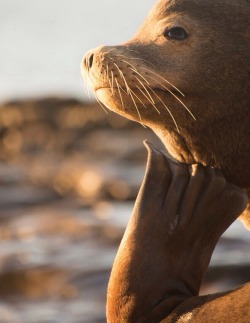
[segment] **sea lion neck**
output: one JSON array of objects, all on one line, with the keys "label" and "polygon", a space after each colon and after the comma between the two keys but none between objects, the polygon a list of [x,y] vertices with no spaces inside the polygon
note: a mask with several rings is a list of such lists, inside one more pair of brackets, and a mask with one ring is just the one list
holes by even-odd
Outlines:
[{"label": "sea lion neck", "polygon": [[186,139],[181,133],[175,132],[170,132],[161,128],[155,128],[157,129],[153,129],[153,130],[160,139],[165,147],[165,151],[169,158],[175,161],[182,163],[188,164],[192,164],[196,163],[195,157],[192,153],[192,151],[190,148]]}]

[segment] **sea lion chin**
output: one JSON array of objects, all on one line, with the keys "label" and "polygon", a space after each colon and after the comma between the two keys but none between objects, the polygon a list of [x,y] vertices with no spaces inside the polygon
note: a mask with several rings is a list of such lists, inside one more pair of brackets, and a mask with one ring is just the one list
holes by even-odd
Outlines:
[{"label": "sea lion chin", "polygon": [[249,82],[250,66],[250,45],[249,41],[250,29],[249,23],[250,9],[245,0],[190,0],[160,0],[155,5],[134,37],[124,44],[117,46],[102,46],[88,52],[83,59],[81,67],[83,76],[95,91],[97,97],[106,107],[119,114],[149,127],[159,136],[169,153],[178,161],[190,164],[195,163],[212,166],[220,169],[228,180],[237,185],[250,191],[250,86]]}]

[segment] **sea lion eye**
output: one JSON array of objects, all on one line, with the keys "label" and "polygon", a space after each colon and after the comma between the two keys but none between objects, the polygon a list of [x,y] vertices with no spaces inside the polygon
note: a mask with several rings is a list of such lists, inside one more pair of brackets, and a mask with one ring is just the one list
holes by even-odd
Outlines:
[{"label": "sea lion eye", "polygon": [[176,40],[183,40],[187,38],[187,32],[181,27],[174,27],[172,28],[168,28],[164,31],[164,35],[166,38],[170,38]]}]

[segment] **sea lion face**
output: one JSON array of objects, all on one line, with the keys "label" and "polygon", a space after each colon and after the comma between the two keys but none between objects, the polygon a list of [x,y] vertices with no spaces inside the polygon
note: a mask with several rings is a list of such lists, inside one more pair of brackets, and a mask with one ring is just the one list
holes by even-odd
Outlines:
[{"label": "sea lion face", "polygon": [[196,162],[220,168],[226,177],[233,182],[243,187],[250,187],[250,162],[249,145],[250,141],[249,90],[249,58],[250,48],[249,41],[250,29],[249,24],[250,10],[247,0],[160,0],[155,5],[134,37],[122,45],[109,47],[103,46],[89,52],[82,61],[82,74],[93,89],[99,101],[111,110],[151,128],[161,139],[172,156],[181,162],[192,163]]}]

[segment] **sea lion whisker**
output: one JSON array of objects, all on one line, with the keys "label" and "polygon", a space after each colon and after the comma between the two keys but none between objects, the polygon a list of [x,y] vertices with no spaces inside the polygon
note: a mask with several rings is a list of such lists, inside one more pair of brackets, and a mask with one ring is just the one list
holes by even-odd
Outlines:
[{"label": "sea lion whisker", "polygon": [[139,97],[140,96],[137,96],[135,92],[131,89],[130,90],[134,95],[141,103],[145,108],[147,108],[145,104],[143,102]]},{"label": "sea lion whisker", "polygon": [[[125,62],[127,65],[128,63],[131,67],[128,68],[130,69],[143,79],[147,84],[150,88],[150,85],[147,79],[142,75],[138,71],[134,66],[134,65],[126,61],[122,61]],[[146,87],[141,81],[138,77],[135,77],[137,80],[145,90],[149,96],[152,101],[151,103],[159,114],[160,114],[160,111],[155,107],[155,103],[152,97],[148,91]],[[121,70],[117,67],[119,71]],[[122,76],[124,76],[123,73]],[[117,66],[115,63],[114,64]]]},{"label": "sea lion whisker", "polygon": [[108,65],[105,66],[107,66],[106,70],[107,76],[107,80],[108,80],[112,95],[113,95],[112,85],[111,82],[109,74],[109,69]]},{"label": "sea lion whisker", "polygon": [[177,87],[167,80],[158,74],[153,72],[150,70],[143,67],[140,67],[143,69],[154,75],[155,75],[161,79],[166,82],[179,92],[184,98],[185,96]]},{"label": "sea lion whisker", "polygon": [[137,74],[149,85],[149,83],[144,76],[140,75],[142,74],[140,73],[139,72],[134,65],[127,61],[123,60],[122,61],[122,62],[126,62],[125,63],[130,65],[131,67],[128,68],[130,69]]},{"label": "sea lion whisker", "polygon": [[106,77],[109,78],[109,66],[110,65],[106,64]]},{"label": "sea lion whisker", "polygon": [[109,84],[111,91],[111,92],[113,96],[113,91],[111,81],[109,77],[108,79]]},{"label": "sea lion whisker", "polygon": [[85,91],[88,95],[87,85],[87,82],[84,80],[86,79],[81,77],[80,80],[80,82],[84,89],[84,93]]},{"label": "sea lion whisker", "polygon": [[177,96],[167,87],[163,85],[160,81],[153,77],[149,75],[148,76],[148,77],[155,81],[159,84],[170,93],[173,97],[179,101],[188,112],[195,121],[196,121],[196,119],[192,112],[190,110],[178,96]]},{"label": "sea lion whisker", "polygon": [[179,134],[180,132],[180,131],[176,121],[172,113],[165,103],[163,101],[151,87],[150,89],[159,100],[163,105],[166,109],[171,117],[175,125],[178,132]]},{"label": "sea lion whisker", "polygon": [[[149,64],[154,65],[152,63],[146,60],[136,57],[128,57],[124,55],[119,55],[121,54],[115,56],[118,57],[123,57],[129,60],[134,60],[132,61],[137,60],[142,61]],[[123,62],[122,60],[121,62]],[[128,63],[127,61],[126,63]]]},{"label": "sea lion whisker", "polygon": [[86,91],[89,98],[90,100],[91,98],[91,93],[93,94],[91,90],[91,86],[90,83],[89,85],[90,81],[88,77],[85,77],[84,80],[85,81],[84,84],[85,91]]},{"label": "sea lion whisker", "polygon": [[130,90],[130,94],[129,92],[131,98],[133,102],[139,117],[141,125],[145,128],[147,127],[143,124],[141,116],[137,105],[133,96],[132,92]]},{"label": "sea lion whisker", "polygon": [[138,60],[144,62],[153,66],[154,68],[154,65],[152,64],[153,63],[147,60],[136,57],[129,57],[123,56],[127,58],[125,59],[132,60]]},{"label": "sea lion whisker", "polygon": [[103,109],[105,113],[108,114],[108,110],[107,112],[106,108],[101,102],[98,98],[95,92],[93,90],[93,94],[96,100],[102,109],[102,111]]},{"label": "sea lion whisker", "polygon": [[146,99],[148,99],[148,100],[152,105],[153,103],[150,98],[151,97],[147,96],[145,92],[143,92],[141,88],[137,85],[136,84],[136,88],[143,94]]},{"label": "sea lion whisker", "polygon": [[115,62],[114,65],[117,69],[120,75],[124,81],[127,91],[127,93],[128,95],[130,91],[130,87],[129,87],[125,77],[121,70]]},{"label": "sea lion whisker", "polygon": [[97,102],[102,109],[107,115],[108,113],[108,112],[104,106],[99,99],[96,98]]},{"label": "sea lion whisker", "polygon": [[112,95],[114,92],[114,74],[112,70],[111,71],[111,89]]},{"label": "sea lion whisker", "polygon": [[142,122],[141,116],[137,105],[131,92],[131,90],[127,83],[127,82],[122,72],[118,66],[118,65],[114,63],[115,67],[119,70],[118,71],[123,79],[125,83],[125,85],[127,89],[127,95],[130,95],[131,98],[138,114],[140,121],[140,122],[143,126],[144,127],[145,127]]},{"label": "sea lion whisker", "polygon": [[155,103],[152,103],[152,102],[148,96],[147,97],[146,93],[144,93],[140,87],[136,85],[137,88],[142,94],[147,100],[148,98],[149,103],[151,103],[151,104],[155,109],[158,113],[158,114],[162,114],[160,112],[155,105]]},{"label": "sea lion whisker", "polygon": [[116,77],[115,76],[115,80],[118,90],[119,94],[123,108],[125,108],[121,93],[120,88],[120,86]]},{"label": "sea lion whisker", "polygon": [[129,69],[130,69],[138,75],[149,85],[150,85],[149,81],[139,72],[138,71],[138,70],[132,67],[129,67]]},{"label": "sea lion whisker", "polygon": [[137,76],[136,78],[137,80],[144,89],[150,98],[152,102],[150,103],[154,104],[155,104],[155,103],[152,97],[147,89],[147,88],[141,81]]},{"label": "sea lion whisker", "polygon": [[[131,67],[128,68],[130,69],[143,79],[147,84],[148,86],[149,84],[149,83],[147,79],[139,72],[133,64],[124,60],[122,60],[122,62],[126,62],[125,63],[130,65]],[[147,92],[146,88],[140,80],[136,77],[137,79],[140,83],[145,89]],[[151,98],[153,102],[154,103],[153,99],[152,98],[151,96]],[[149,96],[151,95],[148,92]]]},{"label": "sea lion whisker", "polygon": [[125,94],[128,96],[129,95],[121,85],[120,86],[120,90]]}]

